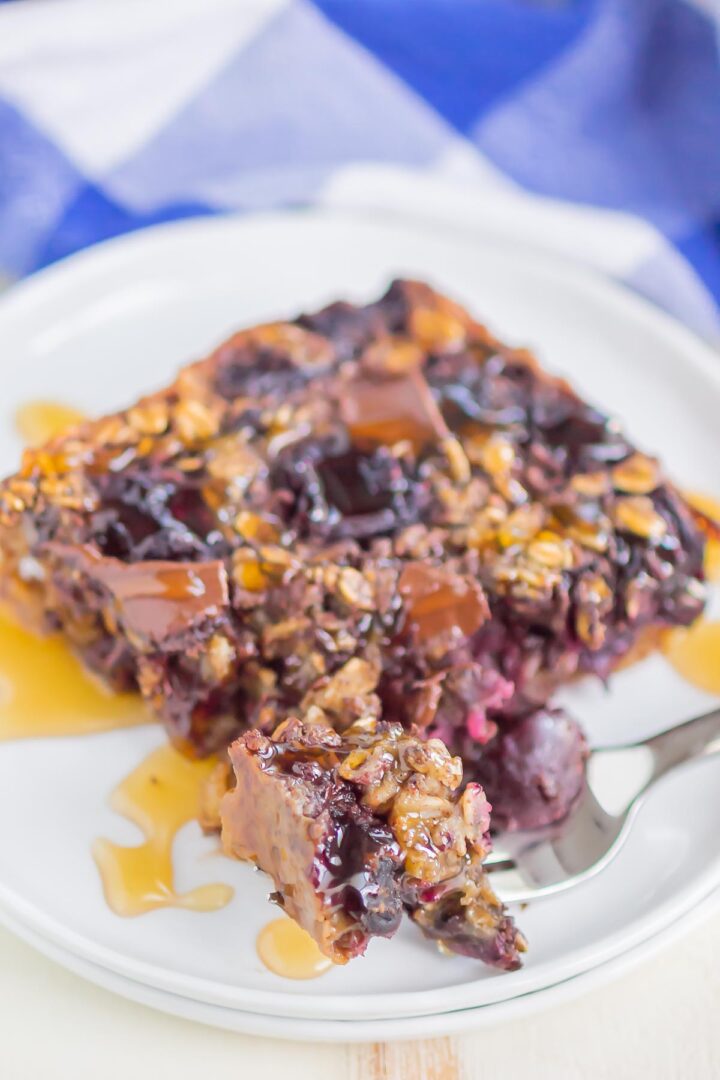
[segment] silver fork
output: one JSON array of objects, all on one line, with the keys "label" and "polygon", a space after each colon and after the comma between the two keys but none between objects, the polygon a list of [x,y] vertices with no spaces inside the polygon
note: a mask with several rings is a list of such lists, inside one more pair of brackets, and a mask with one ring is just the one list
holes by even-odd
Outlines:
[{"label": "silver fork", "polygon": [[602,871],[616,855],[627,838],[632,822],[646,795],[663,776],[688,763],[720,752],[720,707],[710,712],[636,744],[592,750],[588,764],[587,784],[570,815],[562,822],[542,830],[503,835],[486,862],[493,886],[504,903],[523,902],[551,895],[575,886]]}]

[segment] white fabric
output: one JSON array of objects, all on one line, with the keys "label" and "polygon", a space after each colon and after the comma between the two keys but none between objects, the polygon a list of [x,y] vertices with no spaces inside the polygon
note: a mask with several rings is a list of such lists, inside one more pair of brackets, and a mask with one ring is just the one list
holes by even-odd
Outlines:
[{"label": "white fabric", "polygon": [[98,176],[134,152],[213,76],[239,47],[254,36],[289,2],[282,0],[204,0],[110,0],[89,3],[85,0],[27,0],[2,8],[3,32],[0,36],[0,94],[19,105],[89,176]]}]

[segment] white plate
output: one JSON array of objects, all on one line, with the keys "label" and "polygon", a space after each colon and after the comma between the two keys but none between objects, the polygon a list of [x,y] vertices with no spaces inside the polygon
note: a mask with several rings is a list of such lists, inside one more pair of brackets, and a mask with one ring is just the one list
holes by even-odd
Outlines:
[{"label": "white plate", "polygon": [[270,1016],[208,1004],[165,992],[116,974],[51,944],[0,912],[0,922],[49,958],[96,985],[132,1001],[184,1019],[243,1034],[306,1042],[352,1043],[426,1039],[494,1027],[503,1022],[530,1015],[572,1000],[629,972],[649,957],[684,936],[715,913],[720,906],[720,891],[715,891],[686,917],[661,934],[611,960],[574,977],[532,993],[494,1004],[420,1016],[389,1019],[334,1021]]},{"label": "white plate", "polygon": [[[718,494],[720,371],[715,356],[689,333],[639,299],[588,273],[506,244],[344,214],[306,212],[188,223],[155,229],[82,254],[16,288],[0,305],[0,350],[13,375],[5,384],[5,424],[0,427],[0,465],[10,469],[20,452],[10,427],[16,405],[38,395],[61,398],[91,412],[114,408],[168,379],[182,362],[203,352],[236,325],[315,306],[336,296],[372,297],[398,272],[425,277],[461,299],[509,340],[534,344],[549,368],[568,374],[589,397],[623,417],[637,441],[660,451],[681,484]],[[238,896],[227,909],[207,916],[173,909],[130,920],[117,919],[105,906],[89,848],[98,834],[132,843],[138,833],[105,806],[106,795],[161,738],[148,727],[86,738],[0,744],[0,820],[12,823],[0,844],[0,904],[9,916],[65,952],[152,987],[209,1004],[268,1015],[340,1020],[409,1017],[496,1003],[538,991],[623,954],[672,925],[720,883],[720,761],[707,761],[668,780],[646,805],[623,852],[605,873],[572,893],[532,905],[519,916],[532,945],[524,970],[500,977],[465,959],[444,959],[407,926],[392,942],[374,942],[365,958],[308,984],[284,981],[264,970],[254,953],[255,934],[273,913],[264,900],[268,882],[247,867],[209,856],[214,845],[190,824],[176,844],[180,887],[220,878],[236,885]],[[596,742],[635,739],[698,712],[714,700],[688,687],[657,657],[617,676],[610,695],[586,685],[567,695]]]}]

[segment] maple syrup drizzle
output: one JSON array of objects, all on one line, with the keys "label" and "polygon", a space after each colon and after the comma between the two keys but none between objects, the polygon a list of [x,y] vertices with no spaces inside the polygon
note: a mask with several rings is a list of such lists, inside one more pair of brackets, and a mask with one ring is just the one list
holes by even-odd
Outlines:
[{"label": "maple syrup drizzle", "polygon": [[113,809],[136,824],[147,838],[138,846],[125,846],[101,838],[94,843],[93,854],[101,875],[105,896],[112,911],[121,916],[132,916],[163,907],[177,907],[198,911],[215,911],[228,904],[234,893],[231,887],[222,883],[207,884],[181,894],[175,891],[172,855],[173,840],[181,827],[199,816],[201,789],[216,763],[215,759],[190,760],[167,744],[152,752],[112,793],[110,803]]},{"label": "maple syrup drizzle", "polygon": [[[168,745],[154,752],[118,786],[111,796],[111,806],[139,826],[147,838],[143,844],[126,847],[101,838],[93,849],[109,907],[119,915],[133,915],[169,905],[207,912],[227,905],[234,890],[222,883],[204,885],[182,895],[175,892],[171,845],[180,827],[198,816],[201,786],[215,765],[213,760],[197,762],[185,758]],[[16,624],[10,617],[0,611],[0,739],[97,732],[151,721],[138,695],[109,693],[93,680],[60,637],[40,638]],[[52,401],[33,401],[19,408],[15,416],[16,427],[27,446],[39,446],[85,418],[79,411]]]},{"label": "maple syrup drizzle", "polygon": [[688,628],[679,628],[666,632],[663,641],[663,653],[675,670],[685,679],[693,685],[709,693],[720,695],[720,621],[714,621],[701,619]]},{"label": "maple syrup drizzle", "polygon": [[[709,582],[720,582],[720,541],[708,537],[706,542],[705,557],[705,572]],[[716,521],[720,523],[720,499],[697,492],[686,493],[687,501],[694,507]]]},{"label": "maple syrup drizzle", "polygon": [[[0,739],[86,734],[147,723],[151,720],[138,694],[114,693],[107,690],[87,672],[60,636],[41,637],[20,626],[8,612],[0,610]],[[35,401],[18,408],[15,418],[17,428],[26,444],[39,445],[84,418],[81,413],[67,406],[48,401]]]},{"label": "maple syrup drizzle", "polygon": [[84,414],[72,407],[46,400],[29,401],[18,408],[15,414],[15,426],[25,445],[31,447],[41,446],[50,439],[85,419]]},{"label": "maple syrup drizzle", "polygon": [[322,953],[311,936],[294,921],[286,917],[281,917],[270,922],[259,932],[256,942],[257,953],[263,963],[271,972],[286,978],[299,980],[315,978],[323,974],[333,966],[332,961]]},{"label": "maple syrup drizzle", "polygon": [[[720,621],[701,618],[690,627],[670,629],[663,635],[662,650],[666,658],[680,676],[693,685],[709,693],[720,695]],[[720,583],[720,541],[708,537],[705,550],[705,572],[708,582]],[[685,496],[690,505],[720,523],[720,499],[698,492],[688,492]]]},{"label": "maple syrup drizzle", "polygon": [[6,613],[0,610],[0,740],[93,733],[149,723],[151,718],[138,695],[127,693],[119,694],[108,691],[88,673],[60,636],[40,637],[23,628]]}]

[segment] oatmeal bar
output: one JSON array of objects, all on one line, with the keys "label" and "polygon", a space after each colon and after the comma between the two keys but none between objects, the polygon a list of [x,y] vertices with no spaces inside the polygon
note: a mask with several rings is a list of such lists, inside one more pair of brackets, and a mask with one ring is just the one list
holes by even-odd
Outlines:
[{"label": "oatmeal bar", "polygon": [[[340,732],[366,712],[440,738],[473,769],[494,756],[501,733],[523,734],[510,742],[532,754],[553,743],[531,719],[557,685],[586,672],[603,678],[661,628],[693,622],[703,607],[703,536],[690,508],[653,457],[635,449],[614,421],[580,399],[565,381],[546,375],[527,351],[504,346],[460,307],[423,284],[398,280],[379,301],[362,306],[338,302],[313,315],[239,331],[204,360],[185,368],[170,387],[115,415],[85,424],[38,450],[26,450],[20,470],[0,490],[0,545],[4,590],[28,616],[35,610],[47,628],[64,630],[88,665],[117,687],[139,686],[181,748],[202,756],[255,727],[267,734],[294,711],[318,708]],[[567,737],[573,776],[584,753],[580,736]],[[568,806],[551,793],[540,809],[557,816]],[[503,771],[488,764],[489,783]]]},{"label": "oatmeal bar", "polygon": [[288,719],[270,738],[254,730],[240,737],[229,749],[236,782],[221,804],[223,846],[228,854],[254,862],[274,878],[276,901],[311,934],[325,954],[339,964],[363,953],[372,936],[390,937],[397,929],[405,911],[425,933],[448,949],[507,970],[518,967],[526,944],[492,891],[482,865],[488,847],[489,805],[479,785],[471,783],[461,792],[462,764],[436,739],[421,741],[396,724],[360,719],[342,735],[327,727]]}]

